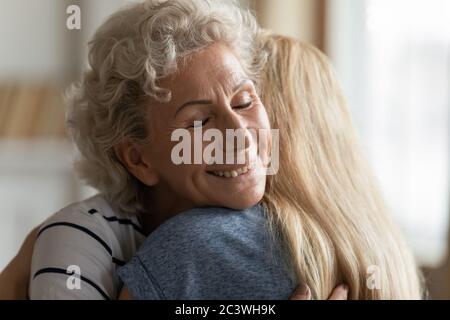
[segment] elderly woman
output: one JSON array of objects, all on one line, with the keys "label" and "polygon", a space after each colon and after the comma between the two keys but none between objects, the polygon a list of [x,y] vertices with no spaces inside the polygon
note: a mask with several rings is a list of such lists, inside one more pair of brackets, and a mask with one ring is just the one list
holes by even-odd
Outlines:
[{"label": "elderly woman", "polygon": [[[287,256],[298,283],[308,284],[296,296],[326,299],[339,283],[348,282],[351,299],[367,299],[420,298],[420,286],[414,263],[408,250],[392,225],[356,145],[344,102],[326,60],[314,50],[287,42],[270,40],[257,41],[258,29],[252,16],[228,2],[170,0],[162,3],[150,1],[134,5],[115,14],[102,25],[91,42],[90,55],[91,70],[85,75],[82,85],[75,89],[67,123],[81,154],[79,169],[88,182],[101,191],[99,195],[61,210],[42,225],[37,236],[31,269],[30,298],[116,298],[122,286],[116,271],[128,261],[147,235],[194,208],[223,207],[246,213],[263,200],[270,230],[280,235],[287,249]],[[195,134],[200,124],[204,129],[242,129],[245,133],[245,148],[234,153],[244,152],[246,162],[242,164],[225,165],[208,163],[175,165],[171,156],[175,143],[171,138],[173,130],[183,128]],[[252,157],[256,142],[249,129],[269,129],[269,118],[273,127],[280,128],[280,172],[268,178],[262,173],[266,170],[265,153]],[[380,268],[379,287],[365,287],[367,272],[372,265]],[[83,285],[80,290],[68,289],[67,274],[68,267],[74,272],[78,271]],[[346,289],[340,286],[331,297],[347,297]],[[269,52],[269,63],[262,74],[263,52]],[[271,138],[267,136],[260,139],[268,144],[261,148],[268,151]],[[258,50],[263,43],[266,50]],[[267,108],[260,101],[259,92]]]},{"label": "elderly woman", "polygon": [[[259,202],[265,191],[265,175],[255,174],[264,167],[260,157],[250,159],[247,155],[245,164],[236,165],[206,164],[175,164],[172,158],[172,151],[177,142],[172,140],[172,131],[183,128],[193,133],[196,120],[205,128],[227,129],[270,128],[266,112],[258,97],[255,81],[258,71],[255,61],[255,36],[258,30],[253,18],[232,3],[205,0],[191,1],[174,0],[165,2],[151,1],[133,5],[114,14],[99,28],[90,44],[89,60],[92,69],[85,74],[82,84],[72,92],[67,122],[71,134],[81,153],[78,169],[82,176],[102,194],[65,208],[48,219],[40,229],[34,250],[31,272],[30,298],[117,298],[121,284],[116,274],[116,269],[129,260],[146,236],[167,219],[189,209],[207,206],[223,206],[238,209],[248,208]],[[78,267],[85,285],[79,290],[68,290],[66,284],[66,270],[69,265]],[[245,152],[257,142],[250,137],[246,137]],[[219,172],[225,172],[231,177],[219,176]]]}]

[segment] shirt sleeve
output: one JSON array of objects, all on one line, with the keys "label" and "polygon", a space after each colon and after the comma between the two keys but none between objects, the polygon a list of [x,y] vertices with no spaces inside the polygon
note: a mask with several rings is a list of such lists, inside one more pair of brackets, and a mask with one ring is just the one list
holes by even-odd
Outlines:
[{"label": "shirt sleeve", "polygon": [[145,266],[138,255],[135,255],[127,264],[119,269],[118,274],[124,284],[128,289],[131,295],[134,299],[145,300],[165,300],[166,298],[163,292],[156,281],[156,280]]},{"label": "shirt sleeve", "polygon": [[29,294],[30,299],[62,299],[66,300],[77,299],[116,299],[119,288],[115,276],[117,265],[123,265],[121,261],[113,256],[112,246],[109,242],[108,231],[98,222],[94,216],[80,212],[59,212],[47,220],[40,229],[34,248],[30,277]]}]

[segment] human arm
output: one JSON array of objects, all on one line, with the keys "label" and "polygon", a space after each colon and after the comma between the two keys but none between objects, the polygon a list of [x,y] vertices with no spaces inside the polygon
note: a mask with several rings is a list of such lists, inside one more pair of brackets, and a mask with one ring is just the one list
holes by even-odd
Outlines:
[{"label": "human arm", "polygon": [[36,239],[39,227],[39,226],[31,231],[27,236],[17,254],[10,262],[0,274],[0,300],[24,300],[28,298],[28,291],[29,279],[33,249]]}]

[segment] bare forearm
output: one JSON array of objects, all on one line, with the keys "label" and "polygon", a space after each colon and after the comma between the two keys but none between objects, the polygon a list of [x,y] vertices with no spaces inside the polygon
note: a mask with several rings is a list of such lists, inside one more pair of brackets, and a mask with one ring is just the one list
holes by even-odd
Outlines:
[{"label": "bare forearm", "polygon": [[21,247],[18,253],[0,274],[0,300],[22,300],[28,298],[28,287],[33,249],[39,227],[37,227],[28,234]]},{"label": "bare forearm", "polygon": [[0,274],[0,300],[20,300],[27,299],[28,278],[21,275],[22,272],[20,271],[23,266],[20,266],[20,258],[15,257],[8,265]]}]

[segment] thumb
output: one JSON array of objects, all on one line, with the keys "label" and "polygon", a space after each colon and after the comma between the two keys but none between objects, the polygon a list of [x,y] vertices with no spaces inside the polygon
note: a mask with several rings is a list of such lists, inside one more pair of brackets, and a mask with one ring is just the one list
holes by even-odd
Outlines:
[{"label": "thumb", "polygon": [[311,300],[311,293],[309,287],[305,284],[300,284],[295,290],[291,296],[290,296],[289,300]]}]

